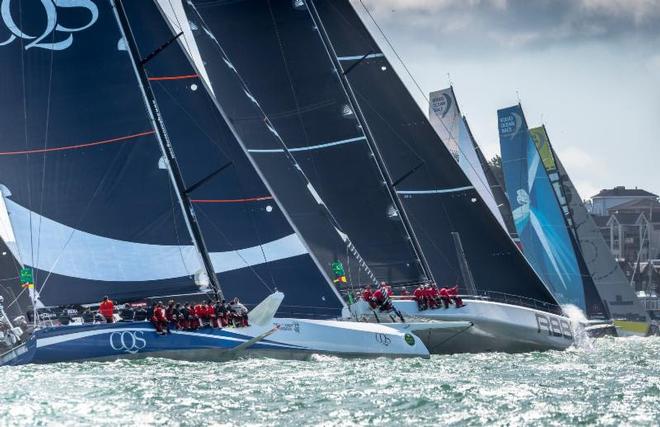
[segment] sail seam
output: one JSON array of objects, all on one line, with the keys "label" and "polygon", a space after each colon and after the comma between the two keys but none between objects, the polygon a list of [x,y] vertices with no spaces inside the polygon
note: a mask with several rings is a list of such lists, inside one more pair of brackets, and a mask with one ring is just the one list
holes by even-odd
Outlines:
[{"label": "sail seam", "polygon": [[236,203],[253,202],[258,201],[273,200],[273,196],[260,196],[258,197],[247,198],[237,199],[192,199],[191,202],[196,203]]},{"label": "sail seam", "polygon": [[397,194],[408,195],[412,195],[435,194],[441,194],[459,192],[474,189],[474,186],[465,186],[463,187],[459,187],[447,189],[422,190],[401,190],[397,191]]},{"label": "sail seam", "polygon": [[[346,144],[366,140],[366,137],[362,136],[360,137],[352,138],[333,142],[327,143],[304,147],[290,148],[289,147],[288,151],[293,152],[304,151],[308,151],[313,150]],[[284,149],[248,149],[248,152],[253,153],[275,153],[284,152]]]},{"label": "sail seam", "polygon": [[379,58],[384,57],[384,53],[373,53],[375,54],[363,55],[345,56],[341,56],[336,58],[340,61],[349,61],[365,59]]}]

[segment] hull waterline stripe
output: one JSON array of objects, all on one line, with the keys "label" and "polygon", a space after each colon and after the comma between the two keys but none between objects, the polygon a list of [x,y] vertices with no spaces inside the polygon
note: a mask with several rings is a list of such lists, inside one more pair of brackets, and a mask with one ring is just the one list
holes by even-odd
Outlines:
[{"label": "hull waterline stripe", "polygon": [[273,200],[273,196],[262,196],[258,197],[249,198],[235,199],[191,199],[191,203],[238,203],[253,202],[260,201]]},{"label": "hull waterline stripe", "polygon": [[338,57],[336,58],[340,61],[350,61],[364,59],[368,59],[384,57],[384,53],[376,53],[374,54],[370,54],[366,56],[362,55],[350,56],[344,56]]},{"label": "hull waterline stripe", "polygon": [[[292,148],[287,150],[291,152],[308,151],[335,146],[342,145],[350,143],[362,141],[366,140],[366,137],[362,136],[360,137],[352,138],[333,142],[311,146],[304,147]],[[253,153],[283,153],[285,149],[249,149],[248,152]]]},{"label": "hull waterline stripe", "polygon": [[154,134],[154,130],[147,131],[130,135],[82,144],[68,146],[39,149],[3,152],[0,152],[0,156],[43,153],[58,151],[70,150],[90,147],[100,145],[124,141]]},{"label": "hull waterline stripe", "polygon": [[194,79],[199,78],[199,74],[190,74],[188,75],[164,76],[160,76],[148,77],[149,82],[150,81],[166,81],[177,80],[190,79]]},{"label": "hull waterline stripe", "polygon": [[472,186],[463,186],[465,187],[460,187],[448,189],[423,190],[405,190],[397,191],[397,194],[406,195],[418,195],[437,194],[441,194],[459,192],[469,190],[475,188]]}]

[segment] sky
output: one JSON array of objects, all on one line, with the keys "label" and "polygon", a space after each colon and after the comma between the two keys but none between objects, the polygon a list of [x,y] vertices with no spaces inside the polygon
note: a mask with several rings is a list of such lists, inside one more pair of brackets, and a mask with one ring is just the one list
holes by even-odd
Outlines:
[{"label": "sky", "polygon": [[[602,189],[620,185],[643,188],[660,195],[660,0],[351,0],[420,104],[425,104],[428,92],[447,87],[452,81],[462,113],[467,117],[475,138],[489,158],[499,152],[496,110],[521,102],[530,128],[545,123],[554,147],[582,197],[589,198]],[[415,79],[410,79],[373,23],[372,16]]]}]

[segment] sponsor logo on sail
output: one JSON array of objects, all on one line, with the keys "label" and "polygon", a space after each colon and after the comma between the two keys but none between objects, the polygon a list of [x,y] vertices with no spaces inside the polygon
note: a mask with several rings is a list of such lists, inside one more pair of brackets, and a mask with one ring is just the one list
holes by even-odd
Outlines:
[{"label": "sponsor logo on sail", "polygon": [[[0,39],[0,46],[8,45],[18,39],[26,40],[25,50],[32,48],[39,48],[58,51],[66,49],[73,44],[73,33],[82,31],[92,26],[98,20],[99,14],[98,8],[92,0],[40,0],[41,9],[30,7],[29,11],[23,9],[22,13],[32,15],[28,17],[23,16],[17,21],[14,16],[19,14],[16,9],[12,10],[12,5],[16,0],[1,0],[0,7],[0,17],[5,27],[10,33],[6,39]],[[81,26],[71,27],[58,23],[58,13],[67,11],[65,9],[81,9],[89,11],[89,20]],[[44,16],[43,29],[37,34],[30,34],[21,25],[30,18]]]},{"label": "sponsor logo on sail", "polygon": [[517,112],[512,112],[506,115],[499,118],[499,131],[501,136],[513,138],[519,131],[523,123],[522,118]]},{"label": "sponsor logo on sail", "polygon": [[439,114],[443,119],[447,115],[450,110],[452,106],[452,98],[448,94],[444,93],[432,99],[432,108],[435,114]]},{"label": "sponsor logo on sail", "polygon": [[135,354],[146,347],[146,340],[142,331],[123,331],[119,332],[111,332],[109,339],[110,345],[113,350],[131,354]]}]

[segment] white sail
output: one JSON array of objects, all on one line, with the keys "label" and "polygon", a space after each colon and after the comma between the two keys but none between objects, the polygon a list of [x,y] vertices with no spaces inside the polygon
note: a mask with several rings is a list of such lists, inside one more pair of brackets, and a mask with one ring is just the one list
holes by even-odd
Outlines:
[{"label": "white sail", "polygon": [[500,223],[505,230],[505,223],[480,162],[474,147],[474,143],[462,117],[452,88],[446,89],[430,93],[429,118],[433,127],[454,157],[488,207]]}]

